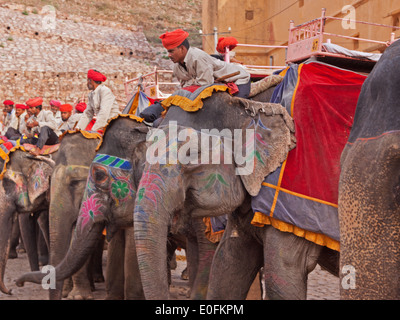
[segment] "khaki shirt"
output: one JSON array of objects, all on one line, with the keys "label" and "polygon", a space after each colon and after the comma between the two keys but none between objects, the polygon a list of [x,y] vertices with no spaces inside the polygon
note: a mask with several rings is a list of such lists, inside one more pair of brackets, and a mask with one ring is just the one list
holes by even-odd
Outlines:
[{"label": "khaki shirt", "polygon": [[240,71],[239,75],[226,79],[225,82],[233,82],[238,85],[248,83],[250,79],[250,74],[240,65],[219,60],[211,56],[202,50],[194,47],[189,47],[189,49],[184,60],[187,70],[179,63],[174,64],[173,72],[180,82],[182,87],[193,85],[199,85],[201,86],[213,84],[215,79],[235,72]]},{"label": "khaki shirt", "polygon": [[87,107],[81,117],[78,123],[77,128],[84,130],[95,115],[96,117],[96,121],[91,130],[96,131],[105,127],[109,119],[119,114],[120,110],[115,97],[111,90],[103,84],[100,84],[96,89],[89,93],[88,98],[88,102]]}]

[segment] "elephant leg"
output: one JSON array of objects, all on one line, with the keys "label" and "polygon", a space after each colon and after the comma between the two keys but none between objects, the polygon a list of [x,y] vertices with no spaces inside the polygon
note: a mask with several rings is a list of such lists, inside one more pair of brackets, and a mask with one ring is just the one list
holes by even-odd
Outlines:
[{"label": "elephant leg", "polygon": [[144,300],[145,298],[142,284],[140,274],[138,262],[137,258],[136,247],[134,236],[134,228],[126,228],[125,231],[125,262],[124,266],[125,274],[125,300]]},{"label": "elephant leg", "polygon": [[94,298],[92,293],[92,289],[88,274],[90,267],[89,258],[82,268],[72,276],[73,286],[66,299],[73,300],[93,300]]},{"label": "elephant leg", "polygon": [[24,243],[25,249],[27,253],[31,271],[38,271],[39,269],[38,253],[37,249],[36,232],[36,226],[37,222],[35,217],[28,213],[24,213],[22,214],[18,214],[19,222],[20,229],[22,238]]},{"label": "elephant leg", "polygon": [[106,290],[107,294],[106,299],[109,300],[124,300],[124,273],[125,247],[125,230],[120,229],[113,235],[112,239],[108,242],[107,251],[106,278]]},{"label": "elephant leg", "polygon": [[191,292],[192,292],[198,269],[199,259],[197,238],[192,235],[188,235],[187,239],[186,240],[186,248],[185,255],[186,253],[187,271],[189,279],[189,287]]},{"label": "elephant leg", "polygon": [[308,273],[312,271],[315,267],[322,247],[291,233],[279,231],[272,226],[264,227],[264,258],[263,281],[263,298],[267,300],[274,299],[285,299],[289,300],[300,299],[306,300]]},{"label": "elephant leg", "polygon": [[263,260],[263,256],[262,245],[254,238],[233,222],[232,215],[229,215],[227,227],[214,255],[210,273],[209,286],[207,295],[207,299],[216,300],[224,299],[233,300],[242,300],[246,299],[247,294],[258,272],[262,266]]},{"label": "elephant leg", "polygon": [[47,210],[43,210],[38,217],[37,221],[44,239],[45,243],[47,246],[47,248],[50,248],[49,229],[49,217],[48,212]]},{"label": "elephant leg", "polygon": [[195,231],[197,239],[197,250],[198,262],[196,275],[191,292],[191,299],[199,299],[203,300],[206,299],[208,287],[210,270],[215,251],[218,245],[208,240],[205,234],[206,228],[202,218],[195,218],[192,222],[193,227]]},{"label": "elephant leg", "polygon": [[18,257],[17,248],[17,247],[19,243],[20,236],[20,232],[18,220],[17,216],[15,216],[11,234],[10,245],[10,247],[8,257],[10,259],[15,259]]},{"label": "elephant leg", "polygon": [[102,236],[102,238],[99,242],[96,248],[92,254],[90,260],[89,270],[90,272],[90,279],[93,283],[98,282],[104,282],[103,269],[103,255],[105,239],[105,236]]}]

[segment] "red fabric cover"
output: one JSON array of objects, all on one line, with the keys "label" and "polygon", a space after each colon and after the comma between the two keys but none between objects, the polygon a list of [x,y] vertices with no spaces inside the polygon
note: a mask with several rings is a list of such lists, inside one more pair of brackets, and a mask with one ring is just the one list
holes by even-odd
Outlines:
[{"label": "red fabric cover", "polygon": [[300,78],[292,107],[292,116],[295,122],[295,133],[297,141],[296,148],[289,152],[285,169],[282,179],[281,187],[297,193],[336,204],[338,203],[338,187],[340,171],[340,157],[349,135],[354,118],[355,110],[362,85],[367,77],[355,73],[321,64],[303,64],[300,74]]},{"label": "red fabric cover", "polygon": [[238,42],[236,38],[232,37],[225,37],[227,38],[222,37],[218,39],[217,47],[216,48],[219,53],[224,54],[225,52],[225,47],[229,47],[229,50],[232,50],[237,46]]},{"label": "red fabric cover", "polygon": [[181,29],[176,29],[176,30],[162,34],[159,38],[162,40],[162,45],[168,50],[173,49],[180,45],[189,35],[189,33]]},{"label": "red fabric cover", "polygon": [[15,107],[17,109],[29,109],[29,107],[23,104],[16,104]]}]

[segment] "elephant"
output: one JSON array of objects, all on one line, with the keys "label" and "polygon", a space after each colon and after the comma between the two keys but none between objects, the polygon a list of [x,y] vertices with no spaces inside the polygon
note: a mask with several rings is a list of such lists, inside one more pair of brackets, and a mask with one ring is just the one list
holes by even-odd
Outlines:
[{"label": "elephant", "polygon": [[[10,242],[10,235],[15,217],[15,213],[19,212],[19,221],[25,247],[28,254],[31,270],[39,270],[39,264],[37,252],[36,234],[33,228],[38,217],[41,222],[41,226],[46,226],[46,222],[48,203],[46,198],[49,187],[49,178],[53,169],[54,161],[45,157],[38,157],[34,158],[26,152],[20,150],[16,150],[9,154],[9,160],[1,182],[2,187],[0,200],[1,204],[0,220],[3,222],[0,225],[1,230],[0,249],[0,275],[2,276],[0,280],[0,287],[2,292],[10,294],[10,292],[4,285],[3,278],[7,261]],[[48,227],[47,230],[42,230],[48,241]]]},{"label": "elephant", "polygon": [[[236,129],[249,129],[253,130],[247,145],[255,139],[255,148],[244,163],[235,162],[231,159],[226,159],[228,164],[192,164],[177,162],[164,164],[147,162],[139,185],[135,203],[134,224],[138,258],[146,299],[168,299],[168,287],[164,277],[165,269],[160,262],[165,258],[165,249],[159,244],[164,243],[171,221],[193,217],[214,216],[231,213],[238,210],[248,214],[250,195],[256,195],[265,176],[276,169],[285,158],[290,149],[294,147],[293,121],[282,106],[275,104],[261,103],[233,97],[225,93],[218,92],[203,101],[204,106],[196,112],[186,112],[172,105],[158,128],[164,132],[155,141],[165,141],[175,148],[181,144],[169,136],[169,121],[174,120],[182,130],[182,136],[201,135],[200,129],[215,129],[221,134],[228,134],[222,131],[227,128],[232,132]],[[241,288],[240,296],[231,288],[231,296],[218,296],[213,294],[213,285],[210,281],[208,297],[216,298],[245,298],[248,288]],[[297,254],[303,253],[310,258],[317,258],[311,243],[307,242],[302,246],[307,248]],[[249,287],[261,266],[258,262],[250,274]],[[243,263],[256,260],[247,255],[250,249],[238,260]],[[195,144],[193,157],[198,160],[201,156],[200,148]],[[226,275],[218,279],[219,283],[226,281],[232,285],[232,278]],[[166,147],[164,159],[175,153]],[[217,250],[217,254],[227,235],[226,230]],[[304,239],[294,237],[292,241],[304,242]],[[187,143],[184,139],[182,154],[185,155],[185,147]],[[255,165],[248,173],[246,165]],[[304,281],[304,269],[298,272]],[[239,169],[243,169],[241,175],[236,174]],[[291,269],[296,269],[296,265],[292,265]],[[290,252],[290,245],[285,251]],[[234,158],[240,158],[237,153]],[[234,264],[241,264],[236,260]],[[228,225],[231,218],[229,214]]]},{"label": "elephant", "polygon": [[400,280],[399,276],[400,264],[400,206],[398,170],[400,150],[399,145],[399,124],[396,106],[398,105],[400,97],[398,86],[400,75],[397,71],[400,63],[400,42],[396,41],[387,48],[363,84],[356,108],[353,125],[346,145],[341,156],[341,171],[339,183],[339,200],[338,205],[341,246],[340,258],[341,284],[340,293],[342,299],[400,299]]},{"label": "elephant", "polygon": [[[50,220],[50,265],[56,266],[64,257],[69,247],[72,234],[79,212],[79,208],[83,195],[90,164],[95,156],[96,148],[101,141],[101,136],[97,134],[89,134],[79,130],[75,131],[68,131],[62,135],[60,146],[54,157],[55,164],[51,179],[49,206]],[[71,290],[68,295],[68,299],[93,299],[92,291],[93,281],[104,281],[102,269],[102,256],[104,243],[104,239],[98,243],[96,251],[100,254],[91,256],[87,263],[86,267],[77,272],[73,277]],[[62,295],[63,282],[58,282],[55,289],[49,289],[49,298],[52,300],[57,299],[61,299]]]},{"label": "elephant", "polygon": [[[106,228],[107,238],[118,239],[118,243],[125,243],[125,251],[122,244],[117,247],[116,254],[125,255],[125,270],[133,275],[125,278],[130,282],[125,283],[125,299],[144,299],[143,291],[138,268],[133,235],[133,212],[137,184],[141,177],[146,155],[146,137],[149,130],[147,126],[128,118],[128,116],[120,115],[120,118],[110,122],[105,132],[104,140],[89,170],[89,175],[71,248],[61,263],[57,265],[56,270],[57,279],[61,279],[75,272],[76,268],[80,265],[84,255],[92,249],[84,247],[92,243],[104,225]],[[171,235],[168,240],[175,242],[180,241],[179,247],[183,246],[179,233],[183,233],[188,237],[187,254],[190,284],[193,288],[191,292],[192,298],[205,299],[208,282],[209,270],[216,245],[207,240],[204,233],[206,227],[201,219],[174,224],[170,231]],[[44,275],[36,272],[21,276],[17,281],[17,285],[22,285],[26,281],[39,283]],[[123,228],[123,233],[119,232]],[[168,278],[166,274],[166,282]]]},{"label": "elephant", "polygon": [[[126,159],[133,157],[134,161],[139,162],[142,145],[146,138],[147,126],[138,122],[123,118],[110,122],[105,131],[102,144],[90,168],[86,169],[88,173],[84,185],[80,187],[84,196],[75,200],[80,208],[70,247],[62,260],[55,266],[56,282],[64,280],[78,271],[86,261],[87,257],[95,248],[97,243],[101,237],[105,226],[107,239],[111,239],[115,236],[118,244],[111,245],[116,247],[115,255],[125,254],[125,268],[122,268],[121,263],[116,264],[117,270],[133,273],[137,264],[135,252],[128,248],[136,248],[129,243],[134,239],[130,234],[133,221],[133,196],[135,192],[133,185],[135,179],[133,167],[140,166],[140,163],[132,163]],[[135,280],[125,284],[125,299],[139,299],[143,298],[142,288],[137,268],[136,276],[129,277],[125,274],[125,279],[133,279]],[[21,287],[25,281],[40,283],[44,275],[38,271],[21,276],[15,283]],[[108,153],[114,153],[113,159],[120,159],[122,163],[108,163],[113,166],[102,165],[98,161],[98,157]],[[120,280],[124,275],[119,274],[114,276]],[[128,250],[124,253],[123,243]],[[120,233],[120,229],[125,229],[124,233]]]}]

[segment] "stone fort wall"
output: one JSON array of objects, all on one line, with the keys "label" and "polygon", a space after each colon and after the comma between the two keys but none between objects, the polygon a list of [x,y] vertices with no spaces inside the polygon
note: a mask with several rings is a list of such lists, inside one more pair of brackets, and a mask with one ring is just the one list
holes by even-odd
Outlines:
[{"label": "stone fort wall", "polygon": [[113,22],[97,20],[85,20],[80,17],[58,15],[55,11],[28,12],[17,6],[6,6],[0,7],[0,102],[6,99],[12,99],[16,103],[24,103],[27,99],[38,96],[43,96],[45,106],[52,99],[56,99],[66,103],[74,103],[83,95],[87,96],[86,76],[88,69],[95,69],[105,74],[108,78],[105,84],[110,87],[116,96],[121,108],[125,106],[126,102],[124,84],[126,78],[133,78],[152,71],[155,65],[170,69],[169,62],[160,57],[159,49],[151,47],[141,29],[131,25],[123,26]]}]

